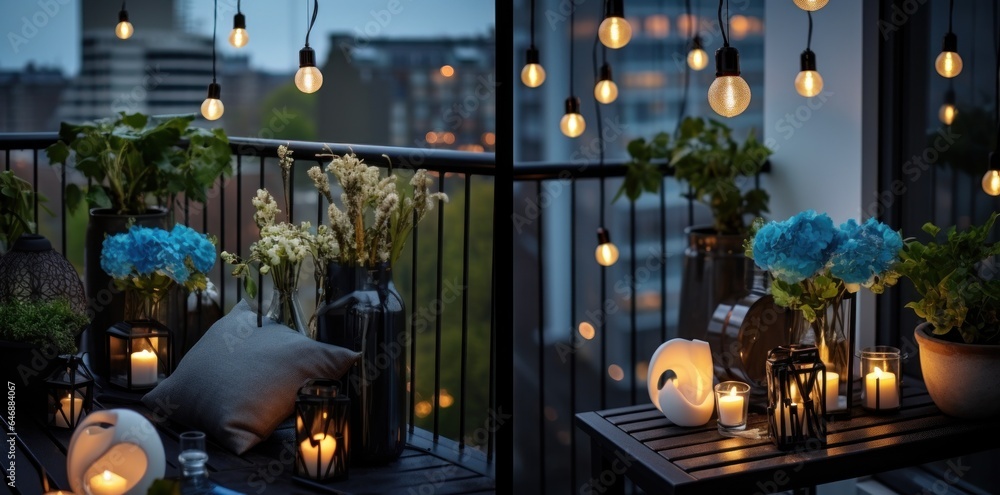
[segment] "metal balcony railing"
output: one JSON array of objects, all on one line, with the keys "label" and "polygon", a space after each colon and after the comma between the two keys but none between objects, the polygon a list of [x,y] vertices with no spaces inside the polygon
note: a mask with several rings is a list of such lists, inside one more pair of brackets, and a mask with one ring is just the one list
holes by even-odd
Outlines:
[{"label": "metal balcony railing", "polygon": [[[306,170],[313,165],[325,166],[329,159],[316,156],[325,153],[344,154],[352,152],[367,163],[399,170],[423,168],[435,176],[437,188],[448,193],[452,201],[437,206],[413,231],[408,248],[394,268],[395,281],[410,314],[409,353],[405,358],[408,371],[409,421],[410,439],[477,472],[494,476],[494,430],[490,425],[495,399],[494,255],[493,251],[495,154],[445,150],[273,140],[231,137],[234,174],[227,178],[220,177],[203,206],[181,199],[171,206],[175,220],[217,237],[217,249],[245,254],[258,235],[250,200],[257,188],[266,188],[282,202],[280,169],[276,158],[278,145],[287,145],[294,153],[289,220],[325,223],[326,205],[307,177]],[[35,219],[40,231],[82,272],[82,250],[87,211],[69,212],[65,204],[65,186],[70,183],[84,184],[84,179],[70,167],[48,164],[44,149],[59,139],[56,133],[0,133],[5,170],[12,170],[48,198],[47,207],[56,214],[50,218],[36,207]],[[243,297],[242,284],[233,279],[221,259],[208,277],[217,290],[214,294],[190,294],[187,306],[197,308],[183,320],[185,334],[192,325],[203,331],[215,321],[203,321],[203,304],[218,304],[223,315]],[[258,278],[257,306],[261,308],[268,281]],[[299,294],[311,294],[316,284],[306,279]],[[304,310],[311,313],[313,297],[302,297]]]}]

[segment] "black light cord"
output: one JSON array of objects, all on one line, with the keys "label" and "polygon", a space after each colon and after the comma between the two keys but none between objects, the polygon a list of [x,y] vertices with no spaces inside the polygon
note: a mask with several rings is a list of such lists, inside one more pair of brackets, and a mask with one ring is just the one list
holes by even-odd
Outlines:
[{"label": "black light cord", "polygon": [[241,13],[241,0],[238,0],[237,3],[237,7],[238,13]]},{"label": "black light cord", "polygon": [[535,44],[535,0],[531,0],[530,5],[531,5],[530,20],[530,33],[531,47],[534,48]]},{"label": "black light cord", "polygon": [[1000,31],[998,27],[997,2],[993,2],[993,28],[995,35],[995,43],[994,47],[996,63],[995,74],[995,90],[996,90],[994,102],[995,110],[995,119],[997,123],[997,142],[995,143],[994,150],[1000,149]]},{"label": "black light cord", "polygon": [[[318,8],[318,0],[314,0],[314,5],[312,14],[307,31],[305,42],[305,47],[309,47],[309,36],[317,18]],[[307,4],[307,12],[308,10],[308,2]]]},{"label": "black light cord", "polygon": [[811,41],[813,30],[813,20],[811,15],[811,11],[807,11],[809,23],[807,42],[807,51],[811,50]]},{"label": "black light cord", "polygon": [[121,10],[124,11],[126,10],[126,2],[127,1],[123,0]]},{"label": "black light cord", "polygon": [[[722,21],[722,12],[724,0],[720,0],[718,10],[718,18],[720,29],[723,39],[723,46],[728,47],[729,43],[728,36],[726,32],[726,28]],[[727,7],[727,22],[728,20],[728,5]]]},{"label": "black light cord", "polygon": [[952,23],[954,4],[954,0],[950,0],[949,9],[949,34],[953,31],[952,27]]},{"label": "black light cord", "polygon": [[[686,105],[688,97],[688,92],[690,85],[690,77],[691,69],[690,64],[685,63],[683,92],[681,101],[678,110],[678,117],[674,133],[675,137],[679,135],[680,126],[686,113]],[[693,49],[694,41],[698,36],[697,22],[693,21],[692,10],[690,0],[685,0],[686,10],[689,28],[692,34],[691,41]],[[692,29],[691,22],[695,22]]]},{"label": "black light cord", "polygon": [[569,96],[574,97],[574,86],[573,82],[574,66],[574,46],[573,42],[574,40],[573,33],[575,18],[575,5],[571,11],[571,17],[568,32],[569,30],[569,49],[570,53],[569,84]]},{"label": "black light cord", "polygon": [[217,23],[218,9],[217,4],[218,0],[214,0],[214,6],[213,29],[213,59],[212,57],[213,65],[213,83],[216,83],[216,47]]}]

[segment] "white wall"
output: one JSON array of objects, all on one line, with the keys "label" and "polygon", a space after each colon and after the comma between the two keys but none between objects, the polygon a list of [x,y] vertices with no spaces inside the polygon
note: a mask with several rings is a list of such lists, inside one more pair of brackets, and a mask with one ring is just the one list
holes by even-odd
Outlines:
[{"label": "white wall", "polygon": [[[775,151],[771,159],[772,173],[763,177],[762,184],[771,195],[770,218],[781,220],[808,208],[827,213],[838,224],[850,218],[863,219],[868,216],[863,210],[875,195],[877,171],[877,83],[878,57],[877,2],[857,0],[835,0],[813,14],[814,26],[812,48],[817,58],[817,68],[824,80],[824,91],[815,98],[804,98],[795,91],[793,81],[800,69],[800,55],[807,45],[808,15],[789,1],[767,1],[765,14],[766,30],[765,43],[764,142]],[[860,346],[874,345],[874,298],[868,293],[859,299]]]}]

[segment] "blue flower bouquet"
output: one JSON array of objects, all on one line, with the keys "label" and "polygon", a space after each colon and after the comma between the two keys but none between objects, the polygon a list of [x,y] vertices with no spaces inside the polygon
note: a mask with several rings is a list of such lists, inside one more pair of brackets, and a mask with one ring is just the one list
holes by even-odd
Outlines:
[{"label": "blue flower bouquet", "polygon": [[126,310],[126,318],[132,320],[157,319],[159,303],[172,288],[179,285],[189,290],[204,290],[208,284],[206,275],[214,265],[217,257],[214,239],[178,223],[171,231],[134,225],[126,232],[106,237],[102,245],[101,268],[115,280],[116,287],[126,292]]},{"label": "blue flower bouquet", "polygon": [[[903,244],[900,234],[872,217],[860,224],[852,219],[836,227],[829,216],[808,209],[786,220],[766,223],[761,219],[755,221],[745,245],[747,257],[752,258],[757,266],[772,274],[771,292],[776,304],[798,311],[814,332],[815,344],[819,347],[824,362],[846,366],[848,349],[843,334],[845,319],[842,303],[847,295],[864,287],[877,295],[897,282],[899,275],[895,270]],[[837,348],[843,342],[844,348]]]}]

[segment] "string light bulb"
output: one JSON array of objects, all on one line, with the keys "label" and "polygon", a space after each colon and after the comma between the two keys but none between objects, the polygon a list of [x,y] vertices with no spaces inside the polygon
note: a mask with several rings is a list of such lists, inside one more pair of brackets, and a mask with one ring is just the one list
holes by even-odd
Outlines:
[{"label": "string light bulb", "polygon": [[[708,91],[708,100],[711,107],[715,112],[722,116],[731,118],[740,114],[748,108],[751,98],[751,92],[748,84],[741,76],[738,50],[730,46],[726,30],[722,30],[723,40],[723,46],[716,51],[716,78],[711,85]],[[719,0],[719,24],[722,26],[722,12],[723,0]]]},{"label": "string light bulb", "polygon": [[953,89],[949,89],[945,94],[944,101],[939,110],[939,120],[946,125],[952,125],[958,114],[958,111],[956,105],[956,97]]},{"label": "string light bulb", "polygon": [[697,71],[703,70],[708,65],[709,59],[706,51],[704,50],[700,36],[696,35],[695,36],[692,41],[692,46],[687,57],[687,62],[690,68]]},{"label": "string light bulb", "polygon": [[213,79],[208,88],[207,96],[201,106],[201,112],[204,118],[211,121],[221,118],[224,112],[224,106],[221,100],[221,87],[216,80],[216,48],[217,22],[218,11],[217,4],[218,0],[214,0],[213,35],[212,42],[213,40],[213,67]]},{"label": "string light bulb", "polygon": [[123,40],[128,39],[133,35],[134,31],[133,25],[129,21],[129,16],[124,0],[118,16],[119,21],[115,29],[115,33],[117,37]]},{"label": "string light bulb", "polygon": [[801,9],[807,11],[816,11],[826,6],[829,0],[793,0],[794,4]]},{"label": "string light bulb", "polygon": [[530,25],[530,32],[531,40],[530,45],[526,52],[526,63],[521,72],[521,80],[528,88],[538,88],[545,80],[546,73],[540,62],[539,52],[534,43],[535,29],[535,1],[531,0]]},{"label": "string light bulb", "polygon": [[622,48],[628,44],[632,35],[632,30],[630,24],[624,17],[623,0],[605,0],[606,9],[604,18],[599,27],[598,32],[599,39],[603,45],[609,48],[616,49]]},{"label": "string light bulb", "polygon": [[247,45],[249,40],[249,36],[246,30],[246,21],[244,16],[241,11],[240,1],[238,1],[238,10],[234,17],[233,28],[228,38],[230,45],[236,48],[241,48]]},{"label": "string light bulb", "polygon": [[807,12],[809,22],[808,26],[807,48],[802,53],[800,59],[800,71],[794,80],[794,84],[797,92],[804,97],[813,97],[819,94],[823,88],[823,80],[816,68],[816,58],[815,54],[811,49],[811,41],[813,29],[813,24],[811,11]]},{"label": "string light bulb", "polygon": [[992,196],[1000,196],[1000,170],[994,169],[989,169],[983,177],[982,184],[983,190],[988,194]]},{"label": "string light bulb", "polygon": [[961,73],[963,66],[963,62],[957,51],[957,37],[954,33],[952,27],[952,22],[954,6],[954,0],[950,0],[949,7],[949,28],[943,39],[942,51],[935,60],[935,68],[939,75],[946,78],[951,78],[955,77]]},{"label": "string light bulb", "polygon": [[583,134],[586,127],[585,119],[580,113],[580,99],[574,96],[571,96],[566,99],[565,106],[566,111],[560,122],[560,128],[563,134],[571,138],[575,138]]},{"label": "string light bulb", "polygon": [[299,68],[294,77],[295,85],[301,92],[309,94],[317,91],[322,87],[323,81],[323,77],[320,71],[316,66],[315,52],[309,45],[309,35],[317,17],[318,7],[318,0],[314,0],[314,6],[312,15],[306,35],[305,45],[299,52]]},{"label": "string light bulb", "polygon": [[540,60],[538,51],[533,45],[527,50],[526,63],[521,72],[521,80],[527,87],[536,88],[540,86],[545,80],[546,73],[539,61]]},{"label": "string light bulb", "polygon": [[619,251],[615,244],[611,242],[609,232],[603,227],[597,228],[598,245],[595,251],[595,257],[598,264],[605,267],[611,266],[616,263],[619,257]]},{"label": "string light bulb", "polygon": [[594,91],[595,99],[599,102],[605,104],[609,104],[615,101],[618,95],[618,88],[612,78],[611,68],[609,64],[604,63],[600,70],[600,76]]},{"label": "string light bulb", "polygon": [[224,114],[224,106],[221,100],[221,86],[213,81],[208,88],[208,95],[201,105],[201,112],[204,118],[213,121],[218,119]]}]

